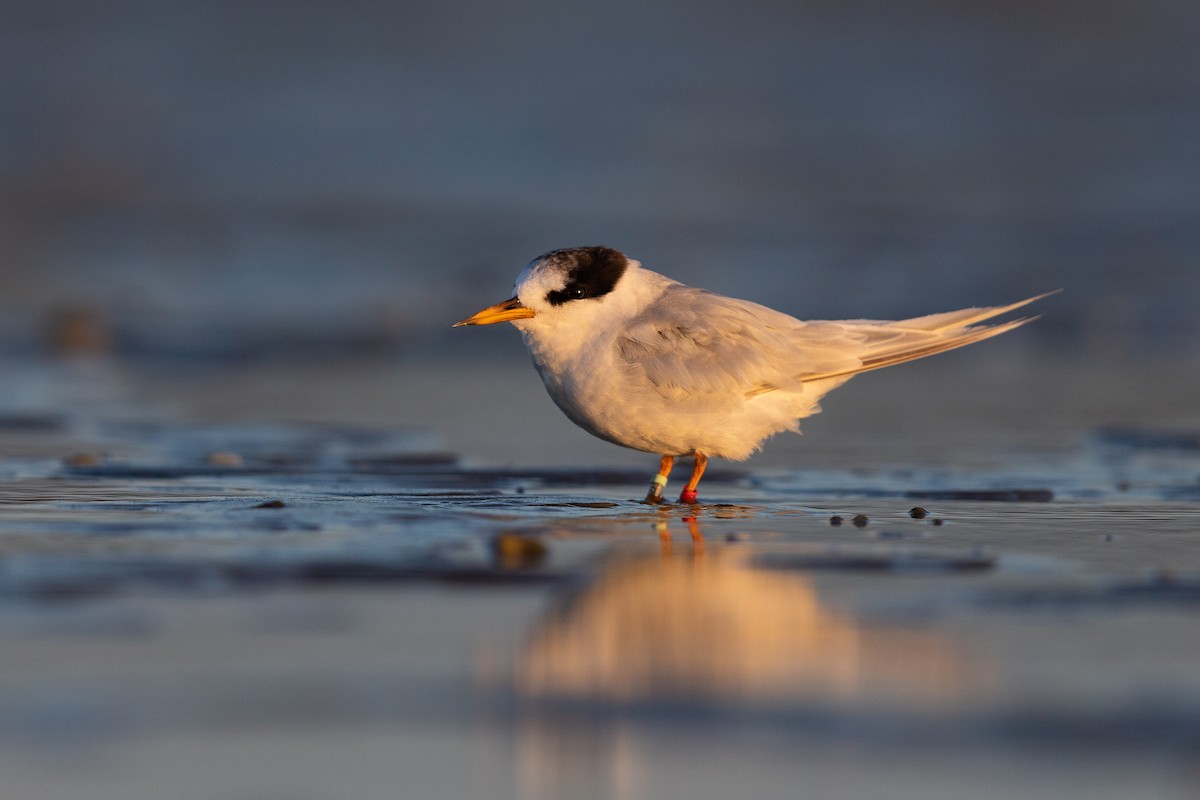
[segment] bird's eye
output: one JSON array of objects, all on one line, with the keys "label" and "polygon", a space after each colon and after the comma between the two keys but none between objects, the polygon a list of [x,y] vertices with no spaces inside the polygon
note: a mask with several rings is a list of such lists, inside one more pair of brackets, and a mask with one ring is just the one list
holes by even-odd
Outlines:
[{"label": "bird's eye", "polygon": [[545,298],[549,304],[556,306],[573,301],[588,298],[595,296],[593,291],[585,284],[579,283],[570,283],[562,289],[548,292]]}]

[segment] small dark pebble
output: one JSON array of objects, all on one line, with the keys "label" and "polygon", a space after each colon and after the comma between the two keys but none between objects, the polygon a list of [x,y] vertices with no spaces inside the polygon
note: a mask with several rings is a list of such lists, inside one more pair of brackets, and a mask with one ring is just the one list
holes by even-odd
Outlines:
[{"label": "small dark pebble", "polygon": [[736,542],[745,540],[746,536],[740,533],[730,533],[726,535],[725,540],[727,542]]},{"label": "small dark pebble", "polygon": [[254,509],[277,509],[286,507],[286,503],[284,501],[277,499],[261,502],[260,504],[253,506]]},{"label": "small dark pebble", "polygon": [[836,515],[831,516],[829,521],[832,526],[838,526],[842,525],[844,520],[842,516]]},{"label": "small dark pebble", "polygon": [[1111,534],[1105,534],[1103,538],[1104,542],[1111,542],[1115,541],[1115,535]]},{"label": "small dark pebble", "polygon": [[928,512],[925,508],[918,506],[909,510],[909,517],[916,519],[922,519],[926,517]]},{"label": "small dark pebble", "polygon": [[940,526],[944,523],[943,519],[939,518],[933,518],[930,523],[935,526]]},{"label": "small dark pebble", "polygon": [[869,522],[869,518],[865,515],[859,514],[852,518],[852,523],[857,527],[866,527]]}]

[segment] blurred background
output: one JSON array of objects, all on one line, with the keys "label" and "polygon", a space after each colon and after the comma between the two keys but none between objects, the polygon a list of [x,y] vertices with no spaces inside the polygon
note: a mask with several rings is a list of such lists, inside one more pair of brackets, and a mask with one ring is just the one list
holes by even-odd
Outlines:
[{"label": "blurred background", "polygon": [[[456,389],[422,365],[466,364],[513,373],[539,393],[515,334],[449,330],[450,322],[506,296],[522,264],[547,248],[607,243],[680,280],[812,318],[894,318],[1066,290],[1041,306],[1045,319],[990,352],[1053,357],[1117,378],[1153,357],[1190,366],[1200,334],[1200,7],[1191,2],[919,2],[683,3],[615,0],[597,7],[533,2],[88,2],[3,0],[0,14],[0,355],[20,358],[53,352],[103,352],[129,364],[196,377],[189,400],[230,364],[310,365],[303,378],[274,376],[294,389],[247,403],[260,416],[345,416],[424,423]],[[347,396],[362,397],[379,380],[377,405],[352,413]],[[402,407],[405,386],[427,398],[417,407]],[[320,409],[296,398],[321,392],[330,398]]]},{"label": "blurred background", "polygon": [[1117,347],[1139,352],[1194,346],[1200,329],[1200,8],[1189,2],[871,2],[733,3],[610,2],[597,7],[530,2],[94,2],[0,3],[0,316],[5,347],[27,346],[56,315],[85,310],[111,325],[118,349],[130,352],[262,347],[465,347],[447,323],[505,294],[521,265],[544,249],[604,242],[682,280],[815,317],[893,316],[1002,301],[1062,286],[1038,342],[1101,355]]}]

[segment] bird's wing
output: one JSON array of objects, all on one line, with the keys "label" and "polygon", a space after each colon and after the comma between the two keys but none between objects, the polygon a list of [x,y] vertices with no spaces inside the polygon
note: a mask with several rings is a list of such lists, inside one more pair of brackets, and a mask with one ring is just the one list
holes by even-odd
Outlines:
[{"label": "bird's wing", "polygon": [[658,392],[674,400],[694,396],[739,398],[778,389],[802,390],[804,373],[838,372],[862,366],[855,354],[861,347],[859,334],[834,323],[805,323],[765,307],[681,285],[673,285],[631,322],[617,342],[618,355],[627,367],[647,379]]},{"label": "bird's wing", "polygon": [[677,400],[700,396],[738,398],[778,390],[803,391],[804,384],[841,378],[949,350],[1006,332],[1033,319],[1028,317],[997,325],[980,326],[971,324],[1014,310],[1045,295],[1005,306],[967,309],[894,322],[865,320],[803,322],[767,307],[676,284],[634,319],[617,342],[618,355],[628,368],[648,380],[661,395]]}]

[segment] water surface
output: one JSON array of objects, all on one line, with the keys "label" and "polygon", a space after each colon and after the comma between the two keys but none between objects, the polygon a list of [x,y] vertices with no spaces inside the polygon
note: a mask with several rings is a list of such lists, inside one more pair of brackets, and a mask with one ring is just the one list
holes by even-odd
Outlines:
[{"label": "water surface", "polygon": [[[444,434],[359,421],[256,422],[254,391],[225,391],[224,421],[198,419],[189,381],[169,390],[150,373],[27,362],[9,366],[24,387],[48,386],[37,409],[10,397],[0,425],[0,755],[8,784],[23,797],[455,796],[558,797],[764,796],[889,797],[897,784],[927,797],[1187,797],[1200,786],[1199,557],[1200,452],[1193,429],[1119,426],[1066,431],[1036,447],[1016,416],[939,429],[918,413],[887,439],[833,423],[745,465],[714,464],[697,507],[639,504],[654,459],[618,452],[599,464],[546,440],[504,424],[505,415],[524,425],[523,395],[488,400],[496,421],[471,426],[482,452],[521,453],[507,462],[450,452]],[[446,395],[481,402],[470,370],[434,371]],[[898,398],[928,391],[928,373],[885,385]],[[294,372],[286,390],[316,397],[320,385]],[[369,416],[370,398],[341,406],[341,417]],[[976,409],[1021,408],[1012,392]],[[781,467],[791,448],[804,446],[808,463]],[[363,382],[385,374],[378,363],[363,370]]]}]

